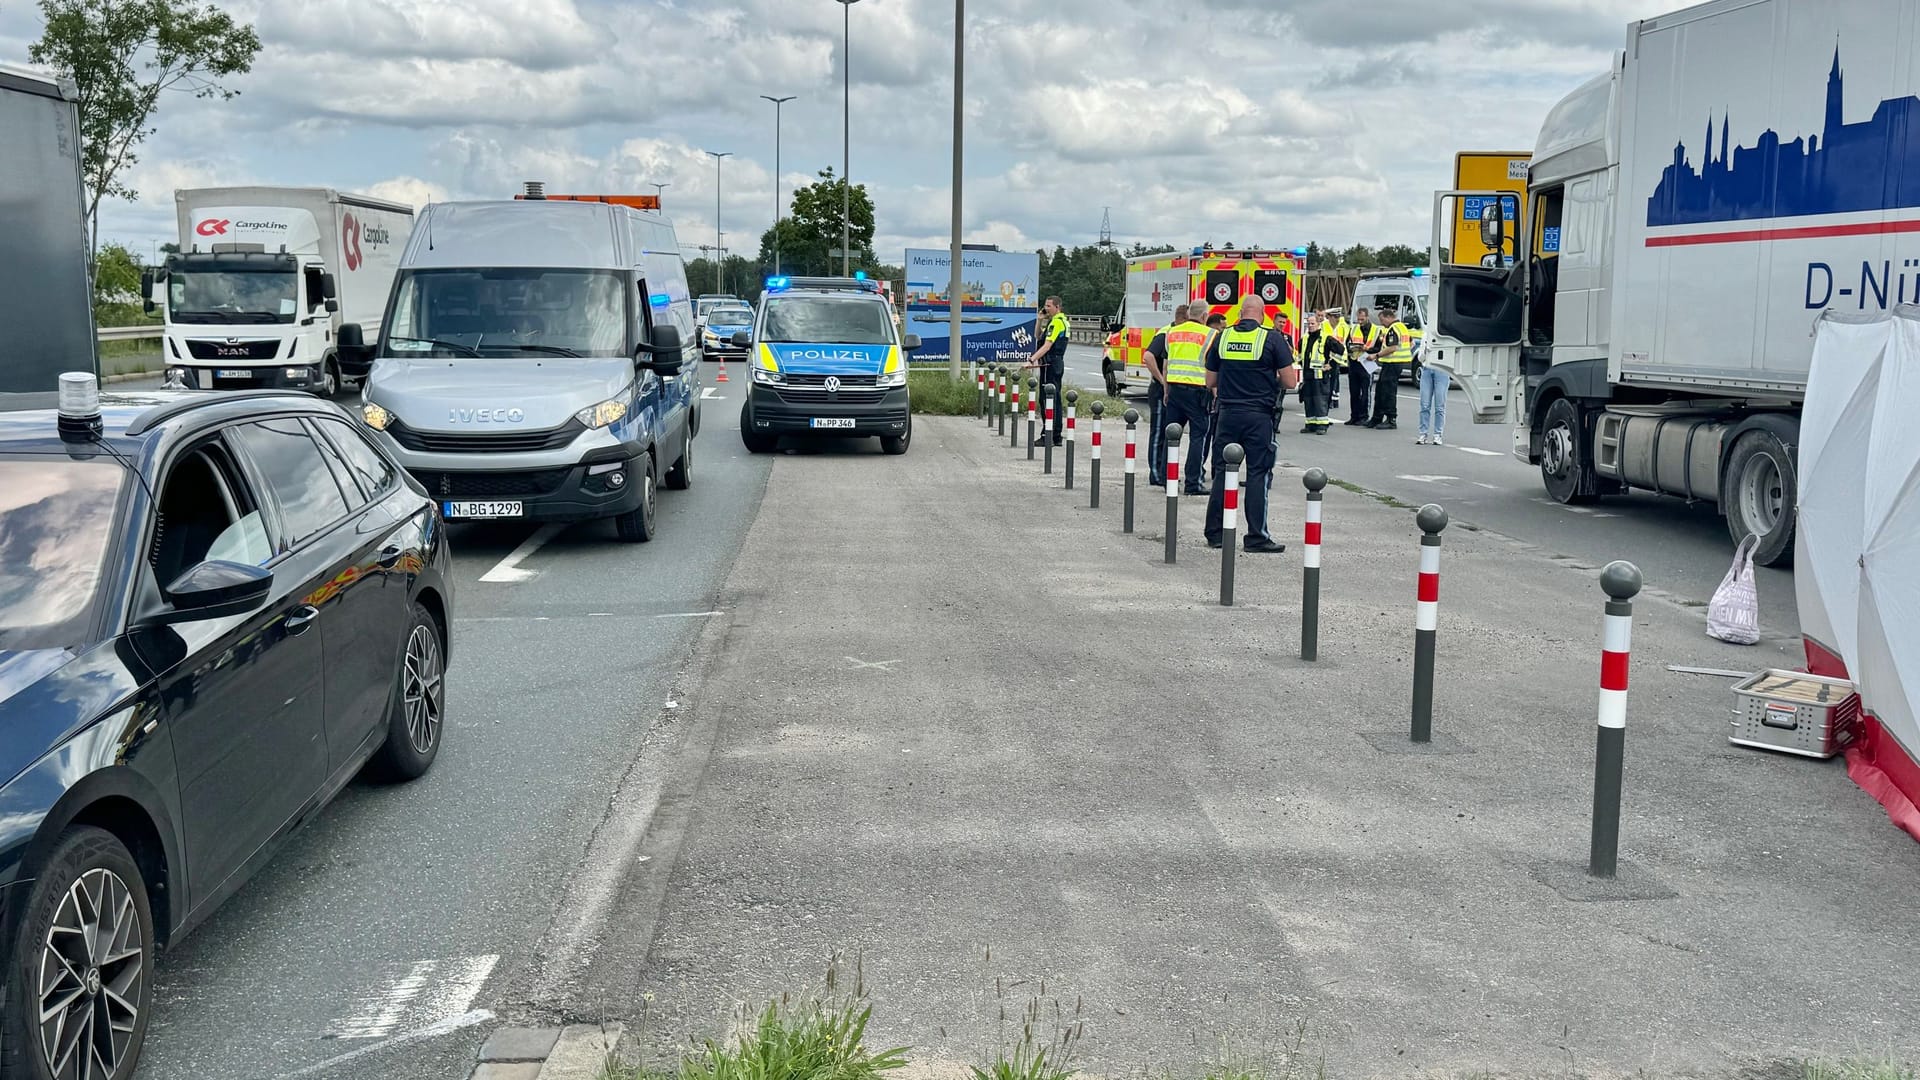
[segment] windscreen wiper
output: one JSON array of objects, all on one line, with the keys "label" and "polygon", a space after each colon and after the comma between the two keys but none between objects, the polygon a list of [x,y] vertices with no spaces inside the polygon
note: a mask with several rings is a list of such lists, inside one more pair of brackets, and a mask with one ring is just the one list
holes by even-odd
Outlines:
[{"label": "windscreen wiper", "polygon": [[537,352],[568,357],[579,357],[583,355],[574,350],[562,347],[538,344],[514,343],[507,347],[523,351]]},{"label": "windscreen wiper", "polygon": [[476,349],[463,344],[450,342],[439,339],[391,335],[389,341],[403,341],[427,344],[431,346],[458,351],[469,357],[481,358],[482,354]]}]

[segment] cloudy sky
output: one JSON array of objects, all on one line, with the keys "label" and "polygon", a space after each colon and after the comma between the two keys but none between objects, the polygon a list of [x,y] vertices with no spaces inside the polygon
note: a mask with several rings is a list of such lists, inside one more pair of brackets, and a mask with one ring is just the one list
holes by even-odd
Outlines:
[{"label": "cloudy sky", "polygon": [[[1607,64],[1629,21],[1680,5],[1650,0],[972,0],[967,21],[965,240],[1022,249],[1093,242],[1106,206],[1120,241],[1425,244],[1431,191],[1447,185],[1456,149],[1529,149],[1548,106]],[[506,196],[532,178],[554,190],[650,192],[658,180],[684,243],[713,242],[716,169],[704,150],[731,151],[722,175],[721,225],[756,242],[774,213],[774,108],[757,95],[799,95],[785,110],[781,186],[786,193],[841,157],[842,6],[828,0],[224,0],[220,4],[256,27],[265,46],[231,103],[169,97],[131,180],[142,199],[109,205],[101,233],[143,251],[173,236],[173,188],[246,183],[329,186],[412,201]],[[879,253],[896,262],[906,245],[945,246],[949,211],[953,6],[950,0],[858,0],[851,13],[852,174],[876,194]],[[0,60],[19,62],[41,28],[37,6],[0,2]]]}]

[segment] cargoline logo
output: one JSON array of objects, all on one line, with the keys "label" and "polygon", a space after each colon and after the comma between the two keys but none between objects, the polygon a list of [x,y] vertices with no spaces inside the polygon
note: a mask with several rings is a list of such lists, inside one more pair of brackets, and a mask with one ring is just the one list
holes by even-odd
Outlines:
[{"label": "cargoline logo", "polygon": [[348,271],[357,271],[363,260],[360,247],[361,229],[358,221],[351,213],[343,215],[342,238],[343,258]]},{"label": "cargoline logo", "polygon": [[524,419],[524,411],[517,408],[468,409],[453,408],[449,410],[449,423],[521,423]]},{"label": "cargoline logo", "polygon": [[209,237],[219,235],[225,235],[228,227],[231,223],[229,219],[205,219],[196,224],[195,231],[197,235]]}]

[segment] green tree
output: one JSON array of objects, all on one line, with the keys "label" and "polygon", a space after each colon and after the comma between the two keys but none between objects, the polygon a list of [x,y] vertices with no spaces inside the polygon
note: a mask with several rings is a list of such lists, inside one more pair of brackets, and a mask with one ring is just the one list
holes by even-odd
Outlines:
[{"label": "green tree", "polygon": [[1427,252],[1402,244],[1395,244],[1380,247],[1375,254],[1377,266],[1401,269],[1427,264],[1428,259]]},{"label": "green tree", "polygon": [[93,289],[93,301],[96,324],[100,326],[127,326],[146,321],[139,290],[142,268],[140,260],[122,244],[109,243],[99,250],[95,262]]},{"label": "green tree", "polygon": [[[806,275],[839,274],[841,259],[828,253],[841,247],[843,227],[843,199],[850,199],[852,262],[855,266],[873,264],[874,206],[864,185],[856,184],[847,193],[847,184],[829,168],[819,172],[820,180],[794,191],[789,215],[774,226],[779,229],[782,270],[788,273]],[[772,266],[774,228],[763,233],[759,262],[766,266]]]},{"label": "green tree", "polygon": [[1340,253],[1339,260],[1339,267],[1348,269],[1371,268],[1379,265],[1372,249],[1365,244],[1355,244]]},{"label": "green tree", "polygon": [[164,93],[174,90],[200,98],[230,99],[239,93],[219,81],[247,72],[261,45],[256,31],[211,4],[196,6],[189,0],[39,0],[46,26],[40,39],[29,46],[28,57],[72,79],[77,86],[83,175],[86,184],[92,249],[98,250],[98,212],[101,199],[137,197],[119,177],[138,160],[135,149],[155,130],[149,125]]}]

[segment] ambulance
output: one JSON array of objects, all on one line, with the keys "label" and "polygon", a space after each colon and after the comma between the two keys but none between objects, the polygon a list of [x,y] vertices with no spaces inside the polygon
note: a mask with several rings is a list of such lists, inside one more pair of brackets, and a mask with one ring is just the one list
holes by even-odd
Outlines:
[{"label": "ambulance", "polygon": [[1175,306],[1203,302],[1208,310],[1197,317],[1202,320],[1215,311],[1233,318],[1233,310],[1245,296],[1258,295],[1266,305],[1266,325],[1281,330],[1297,350],[1301,332],[1301,313],[1306,247],[1272,250],[1223,250],[1200,246],[1187,253],[1165,253],[1128,259],[1123,305],[1113,332],[1107,338],[1103,366],[1110,391],[1124,386],[1143,390],[1151,380],[1142,358],[1145,348],[1159,332],[1171,324]]}]

